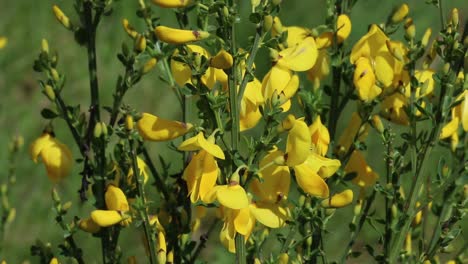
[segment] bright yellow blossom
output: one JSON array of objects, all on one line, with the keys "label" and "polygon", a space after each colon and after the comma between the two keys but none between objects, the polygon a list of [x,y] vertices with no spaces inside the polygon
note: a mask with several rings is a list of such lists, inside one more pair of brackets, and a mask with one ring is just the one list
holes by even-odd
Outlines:
[{"label": "bright yellow blossom", "polygon": [[245,89],[244,96],[242,97],[240,111],[240,130],[241,132],[254,127],[262,117],[260,111],[259,107],[264,103],[264,100],[261,89],[263,87],[256,77],[253,81],[248,83]]},{"label": "bright yellow blossom", "polygon": [[446,124],[442,129],[441,133],[439,137],[441,139],[445,139],[451,136],[452,144],[452,150],[455,150],[459,142],[458,131],[459,126],[461,125],[464,131],[468,133],[468,91],[465,91],[457,97],[457,101],[462,101],[452,109],[451,112],[451,121]]},{"label": "bright yellow blossom", "polygon": [[342,192],[336,194],[322,201],[322,204],[321,202],[322,207],[331,208],[338,208],[343,207],[348,205],[352,202],[353,198],[353,194],[352,190],[348,189],[347,189]]},{"label": "bright yellow blossom", "polygon": [[213,155],[209,154],[206,150],[201,150],[193,156],[189,164],[185,169],[183,174],[183,178],[187,183],[188,193],[190,197],[191,202],[194,203],[200,200],[206,202],[206,194],[212,190],[216,184],[216,181],[219,173],[219,169],[216,161]]},{"label": "bright yellow blossom", "polygon": [[353,113],[347,127],[345,129],[339,138],[336,150],[339,155],[343,154],[347,152],[350,147],[353,143],[357,134],[357,140],[363,141],[367,135],[367,131],[369,126],[366,122],[363,129],[361,127],[362,120],[357,112],[353,112]]},{"label": "bright yellow blossom", "polygon": [[357,150],[354,150],[347,164],[346,163],[345,171],[348,173],[357,173],[356,177],[352,180],[355,184],[361,187],[366,187],[373,186],[378,178],[378,176],[366,162],[361,152]]},{"label": "bright yellow blossom", "polygon": [[131,217],[127,214],[130,209],[127,199],[125,195],[121,189],[113,185],[108,185],[105,195],[105,203],[108,210],[94,210],[91,214],[91,218],[94,223],[101,227],[106,227],[114,225],[119,223],[123,226],[128,226],[131,221]]},{"label": "bright yellow blossom", "polygon": [[330,57],[326,49],[319,49],[318,54],[318,56],[316,62],[312,68],[307,72],[307,75],[308,79],[312,81],[314,86],[314,90],[320,87],[320,81],[322,80],[329,75],[330,69],[330,62],[331,64]]},{"label": "bright yellow blossom", "polygon": [[178,150],[183,151],[193,151],[204,150],[213,156],[218,158],[221,159],[225,159],[225,157],[224,153],[221,148],[217,145],[215,143],[215,139],[214,134],[212,135],[207,139],[205,139],[203,132],[199,132],[197,135],[186,140],[179,145]]},{"label": "bright yellow blossom", "polygon": [[409,125],[409,119],[406,113],[404,108],[408,103],[408,98],[399,93],[395,93],[386,97],[381,103],[381,115],[385,118],[395,123],[403,125]]},{"label": "bright yellow blossom", "polygon": [[281,124],[281,129],[287,130],[288,134],[286,146],[286,156],[285,160],[287,165],[291,167],[298,165],[304,162],[309,154],[310,150],[311,142],[311,135],[309,129],[303,119],[296,119],[293,115],[289,115]]},{"label": "bright yellow blossom", "polygon": [[143,113],[141,119],[137,123],[137,127],[140,134],[145,140],[156,141],[164,141],[171,140],[184,135],[192,128],[192,124],[188,123],[184,123],[165,119],[147,113]]},{"label": "bright yellow blossom", "polygon": [[[143,184],[146,184],[149,178],[150,172],[148,166],[144,161],[144,160],[139,157],[137,157],[137,165],[139,173],[143,176]],[[135,186],[135,181],[133,178],[134,174],[133,172],[133,168],[132,166],[129,170],[127,177],[127,184],[131,186]]]},{"label": "bright yellow blossom", "polygon": [[44,133],[37,139],[32,143],[30,149],[30,154],[32,159],[36,164],[38,161],[38,157],[40,156],[46,168],[49,179],[54,182],[58,182],[67,176],[70,172],[74,161],[71,152],[67,146],[59,141],[49,133]]},{"label": "bright yellow blossom", "polygon": [[365,102],[371,101],[381,93],[382,89],[376,85],[376,79],[371,62],[367,57],[360,57],[355,63],[356,68],[355,68],[353,80],[358,95],[361,100]]},{"label": "bright yellow blossom", "polygon": [[294,46],[288,48],[279,52],[279,56],[276,64],[284,68],[289,69],[293,71],[306,71],[312,68],[316,61],[318,54],[318,50],[314,38],[308,37],[302,41],[298,44]]},{"label": "bright yellow blossom", "polygon": [[330,142],[330,136],[327,128],[323,125],[321,121],[320,116],[317,116],[314,122],[309,126],[309,130],[311,135],[312,151],[320,155],[325,156],[328,150],[328,146]]},{"label": "bright yellow blossom", "polygon": [[292,97],[297,90],[299,86],[299,80],[298,76],[294,74],[289,70],[279,66],[275,65],[265,76],[262,82],[262,92],[264,100],[279,100],[281,106],[284,111],[288,111],[290,107],[291,103],[289,99]]}]

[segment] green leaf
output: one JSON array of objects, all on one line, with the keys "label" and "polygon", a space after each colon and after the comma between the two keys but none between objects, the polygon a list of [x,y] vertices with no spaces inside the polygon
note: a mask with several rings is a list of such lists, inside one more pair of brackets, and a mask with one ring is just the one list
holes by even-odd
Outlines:
[{"label": "green leaf", "polygon": [[46,119],[53,119],[57,117],[58,117],[58,113],[57,113],[54,111],[50,109],[46,108],[45,108],[41,110],[41,116]]}]

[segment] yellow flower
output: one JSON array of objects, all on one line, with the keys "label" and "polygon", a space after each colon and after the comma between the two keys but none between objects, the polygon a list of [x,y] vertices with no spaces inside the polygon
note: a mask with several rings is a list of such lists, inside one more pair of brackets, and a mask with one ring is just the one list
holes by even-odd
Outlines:
[{"label": "yellow flower", "polygon": [[366,162],[361,152],[356,150],[352,154],[345,168],[346,173],[353,173],[353,172],[357,174],[355,178],[353,178],[352,182],[357,185],[361,187],[366,187],[373,186],[378,178],[378,176]]},{"label": "yellow flower", "polygon": [[376,25],[372,25],[368,33],[361,38],[353,47],[350,56],[351,63],[355,64],[362,57],[368,58],[375,74],[375,79],[378,81],[382,88],[390,86],[393,82],[395,77],[400,73],[403,68],[403,63],[395,58],[388,49],[386,44],[389,39],[381,29]]},{"label": "yellow flower", "polygon": [[205,139],[203,132],[200,132],[195,136],[186,140],[179,145],[178,150],[183,151],[193,151],[204,150],[211,155],[220,159],[225,159],[225,157],[224,153],[221,148],[217,145],[215,144],[215,140],[214,133],[207,139]]},{"label": "yellow flower", "polygon": [[131,217],[127,213],[130,209],[127,199],[125,195],[121,189],[113,185],[108,185],[105,195],[105,201],[107,210],[95,210],[91,212],[91,218],[94,223],[101,227],[106,227],[114,225],[119,223],[123,226],[128,226],[131,222]]},{"label": "yellow flower", "polygon": [[[422,71],[416,70],[415,72],[415,76],[418,81],[418,82],[422,84],[416,88],[415,96],[418,98],[425,96],[431,95],[433,92],[435,83],[433,77],[433,76],[435,72],[432,70],[426,70]],[[407,82],[405,79],[406,86],[404,88],[405,96],[410,99],[411,93],[411,87],[409,81],[409,77],[407,74],[404,79],[408,78]]]},{"label": "yellow flower", "polygon": [[330,69],[330,62],[331,64],[330,57],[326,49],[320,49],[318,53],[317,61],[316,62],[312,68],[307,72],[307,75],[308,79],[312,81],[314,85],[314,89],[316,89],[321,86],[320,85],[320,81],[322,80],[329,75]]},{"label": "yellow flower", "polygon": [[165,119],[147,113],[143,113],[141,119],[137,123],[137,127],[141,136],[146,140],[155,141],[164,141],[171,140],[184,135],[192,128],[192,124],[188,123],[184,123]]},{"label": "yellow flower", "polygon": [[54,137],[48,133],[44,133],[37,139],[32,143],[30,149],[30,153],[31,157],[36,164],[39,156],[39,154],[46,168],[49,179],[54,182],[58,182],[64,178],[69,174],[73,164],[72,154],[68,147],[60,142]]},{"label": "yellow flower", "polygon": [[280,24],[281,26],[281,32],[278,31],[278,26],[272,28],[272,36],[275,37],[282,33],[282,32],[287,31],[287,43],[288,47],[293,47],[295,46],[307,38],[311,36],[311,33],[305,28],[300,27],[296,26],[283,27],[279,18],[275,16],[274,21],[275,24]]},{"label": "yellow flower", "polygon": [[[150,171],[149,170],[148,166],[144,161],[144,160],[139,157],[137,157],[137,165],[139,173],[143,176],[143,184],[146,184],[149,178]],[[134,172],[133,174],[133,169],[132,166],[129,170],[127,177],[127,184],[131,186],[135,186],[134,178],[133,180]]]},{"label": "yellow flower", "polygon": [[325,156],[328,150],[328,146],[330,142],[330,136],[327,128],[323,125],[321,121],[320,116],[317,116],[314,122],[309,126],[309,130],[311,135],[312,150],[316,153],[320,155]]},{"label": "yellow flower", "polygon": [[347,39],[351,32],[352,26],[351,20],[349,18],[346,14],[342,14],[338,16],[336,24],[337,24],[337,37],[338,43],[342,43],[343,41]]},{"label": "yellow flower", "polygon": [[318,197],[325,198],[329,196],[329,190],[328,186],[324,180],[325,179],[331,176],[340,168],[341,164],[339,160],[335,159],[329,159],[313,152],[310,152],[307,158],[303,163],[293,167],[295,172],[297,182],[300,188],[309,194]]},{"label": "yellow flower", "polygon": [[219,51],[218,54],[210,59],[210,66],[211,66],[218,69],[230,69],[233,65],[233,56],[223,49]]},{"label": "yellow flower", "polygon": [[152,0],[152,1],[154,4],[164,8],[180,8],[185,7],[191,3],[193,1],[191,0]]},{"label": "yellow flower", "polygon": [[78,226],[80,229],[86,232],[91,233],[95,233],[99,232],[101,227],[94,222],[91,218],[87,218],[79,221]]},{"label": "yellow flower", "polygon": [[308,37],[296,45],[283,50],[279,52],[279,56],[276,62],[277,65],[293,71],[306,71],[312,68],[316,61],[318,54],[318,50],[314,38]]},{"label": "yellow flower", "polygon": [[255,220],[254,216],[250,212],[249,206],[241,209],[235,210],[227,208],[223,208],[224,216],[224,224],[222,229],[220,233],[220,239],[222,243],[231,253],[235,253],[235,236],[239,233],[245,237],[245,242],[247,241],[255,225]]},{"label": "yellow flower", "polygon": [[[177,61],[173,59],[171,61],[171,70],[173,75],[176,82],[179,86],[183,86],[187,83],[192,83],[192,71],[190,66],[182,62]],[[201,78],[201,82],[211,90],[219,77],[224,77],[223,74],[226,75],[222,70],[216,69],[212,67],[208,67],[208,68]],[[212,56],[203,47],[196,45],[187,45],[187,49],[190,51],[191,55],[202,56],[208,59]],[[176,55],[179,53],[177,50],[173,54]],[[223,82],[220,80],[221,84]]]},{"label": "yellow flower", "polygon": [[286,221],[290,220],[292,216],[290,209],[286,206],[281,206],[281,203],[275,203],[263,201],[257,201],[259,202],[252,203],[249,208],[250,210],[250,214],[258,221],[262,224],[270,228],[278,228],[282,227],[286,225]]},{"label": "yellow flower", "polygon": [[395,123],[403,125],[409,125],[409,119],[406,113],[404,108],[408,103],[408,99],[403,95],[399,93],[395,93],[386,97],[381,103],[381,115],[385,118]]},{"label": "yellow flower", "polygon": [[334,195],[322,201],[321,206],[327,208],[338,208],[343,207],[348,205],[352,202],[353,198],[353,194],[352,190],[348,189],[347,189],[342,192]]},{"label": "yellow flower", "polygon": [[200,40],[208,38],[210,35],[210,33],[205,31],[189,30],[185,30],[172,28],[164,26],[157,26],[154,30],[155,34],[160,41],[172,44],[186,44],[186,43]]},{"label": "yellow flower", "polygon": [[359,132],[357,140],[362,141],[366,138],[369,125],[366,122],[363,129],[361,127],[362,120],[357,112],[353,112],[351,119],[339,139],[336,150],[339,155],[343,154],[347,152],[350,147],[354,142],[354,139]]},{"label": "yellow flower", "polygon": [[268,201],[274,203],[282,199],[287,199],[289,191],[290,185],[290,174],[289,167],[281,165],[275,164],[275,159],[283,157],[284,153],[280,150],[279,151],[276,147],[272,150],[261,160],[259,165],[260,169],[259,173],[261,176],[261,181],[255,177],[251,183],[252,192],[262,201]]},{"label": "yellow flower", "polygon": [[290,99],[295,93],[299,87],[299,79],[297,75],[292,73],[291,71],[282,67],[275,65],[265,76],[262,82],[262,89],[263,99],[272,101],[275,100],[279,101],[283,111],[288,111],[291,105]]},{"label": "yellow flower", "polygon": [[360,57],[355,63],[356,68],[355,68],[353,80],[356,89],[359,97],[361,100],[366,102],[371,101],[381,93],[383,90],[376,85],[376,80],[373,69],[371,63],[369,59],[365,57]]},{"label": "yellow flower", "polygon": [[200,200],[207,202],[205,197],[207,193],[211,191],[214,187],[219,173],[219,169],[216,161],[214,157],[205,150],[201,150],[201,151],[194,155],[188,165],[185,169],[183,174],[183,178],[187,183],[188,193],[190,197],[191,202],[194,203]]},{"label": "yellow flower", "polygon": [[292,115],[289,115],[282,123],[280,129],[281,130],[283,129],[288,131],[288,134],[286,146],[286,156],[285,154],[286,165],[292,167],[300,164],[304,162],[309,154],[310,150],[311,142],[311,135],[306,123],[303,120],[303,118],[297,119]]},{"label": "yellow flower", "polygon": [[262,86],[256,77],[253,81],[248,83],[245,89],[244,96],[242,97],[240,111],[240,130],[241,132],[254,127],[258,122],[261,118],[261,115],[259,107],[264,103],[264,99],[261,90]]},{"label": "yellow flower", "polygon": [[458,132],[458,128],[461,124],[464,131],[468,133],[468,91],[465,91],[457,97],[457,101],[462,101],[452,109],[451,112],[451,116],[452,120],[443,127],[439,139],[443,139],[451,137],[452,141],[452,150],[454,151],[457,146],[459,141]]}]

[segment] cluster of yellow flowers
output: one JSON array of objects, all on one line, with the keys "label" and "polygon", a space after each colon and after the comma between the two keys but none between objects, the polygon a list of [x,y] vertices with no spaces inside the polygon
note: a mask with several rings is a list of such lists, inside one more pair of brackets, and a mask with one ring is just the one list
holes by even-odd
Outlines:
[{"label": "cluster of yellow flowers", "polygon": [[[218,162],[226,158],[222,145],[217,143],[220,128],[205,134],[209,130],[190,123],[165,119],[149,113],[143,113],[136,124],[140,137],[147,141],[169,141],[181,137],[185,139],[177,148],[180,152],[188,152],[188,162],[181,177],[186,183],[188,196],[196,211],[192,229],[196,230],[205,214],[205,206],[215,206],[224,224],[219,236],[222,243],[231,253],[236,251],[235,243],[237,234],[242,234],[247,242],[254,229],[257,221],[268,228],[283,228],[293,216],[294,205],[288,201],[292,175],[303,193],[319,199],[321,208],[340,208],[352,203],[354,196],[352,189],[330,190],[326,180],[335,174],[342,166],[346,173],[356,173],[352,181],[364,191],[366,187],[373,186],[379,176],[367,163],[362,152],[351,147],[356,140],[363,141],[367,134],[369,120],[364,119],[355,111],[337,143],[333,153],[340,158],[349,151],[349,158],[344,165],[339,159],[330,157],[329,147],[331,140],[329,131],[317,113],[311,124],[307,124],[304,118],[288,114],[277,127],[277,133],[287,134],[285,148],[275,145],[252,167],[245,165],[238,166],[231,175],[222,175]],[[319,34],[313,30],[295,26],[283,26],[279,18],[268,16],[264,20],[272,23],[266,27],[273,38],[287,35],[287,39],[270,50],[272,66],[261,81],[254,76],[247,84],[239,105],[239,127],[241,132],[255,127],[262,118],[262,109],[278,105],[283,112],[288,112],[300,85],[299,72],[306,72],[315,92],[321,86],[320,82],[329,75],[331,65],[330,48],[343,43],[351,33],[351,19],[345,14],[339,14],[336,19],[334,32],[328,31]],[[413,72],[419,86],[411,94],[411,77],[407,67],[410,47],[399,41],[391,40],[379,25],[373,24],[353,47],[349,56],[349,61],[353,67],[352,80],[360,104],[380,103],[380,115],[392,122],[402,125],[410,125],[407,109],[412,100],[431,97],[434,89],[434,71],[430,66],[435,57],[434,46],[429,49],[429,60],[425,62],[422,69]],[[177,86],[196,86],[199,81],[213,94],[228,94],[229,86],[228,74],[237,65],[242,76],[246,76],[246,59],[248,54],[236,65],[232,54],[221,48],[211,55],[207,48],[192,43],[212,37],[208,31],[175,29],[165,26],[156,26],[153,33],[159,41],[179,46],[169,58],[171,72]],[[92,211],[89,218],[82,219],[79,223],[80,228],[91,233],[96,233],[102,228],[119,224],[126,227],[132,220],[132,208],[123,190],[119,188],[122,178],[118,163],[114,165],[116,178],[107,185],[105,193],[105,209]],[[53,133],[45,132],[31,146],[30,153],[35,163],[40,156],[50,179],[56,183],[69,174],[73,164],[71,151],[54,137]],[[456,100],[459,104],[452,108],[451,121],[442,128],[440,139],[451,138],[453,148],[458,145],[458,131],[460,126],[468,132],[468,92],[464,91]],[[402,5],[390,20],[395,24],[404,22],[407,39],[414,39],[415,28],[411,19],[407,17],[409,10],[407,5]],[[157,216],[151,216],[151,226],[158,231],[158,256],[165,259],[171,255],[166,252],[165,231]],[[138,49],[145,50],[146,39],[123,20],[124,30],[134,39]],[[193,1],[152,0],[162,8],[179,8],[188,6]],[[148,179],[148,165],[137,156],[137,166],[146,183]],[[207,61],[206,69],[197,80],[193,73],[202,61]],[[70,23],[63,14],[53,8],[62,24],[71,27]],[[428,28],[420,42],[426,49],[431,34]],[[127,174],[127,185],[132,187],[135,175],[130,167]],[[180,60],[181,55],[193,61],[193,65]],[[155,58],[145,66],[152,68],[157,63]],[[373,118],[374,123],[382,122],[376,114]],[[246,181],[247,174],[256,176]],[[464,79],[461,73],[458,82]]]}]

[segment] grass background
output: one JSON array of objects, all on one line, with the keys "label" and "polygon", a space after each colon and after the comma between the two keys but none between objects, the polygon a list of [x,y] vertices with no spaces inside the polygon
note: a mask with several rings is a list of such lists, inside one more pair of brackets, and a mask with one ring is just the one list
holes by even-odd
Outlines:
[{"label": "grass background", "polygon": [[[0,0],[0,35],[8,38],[8,46],[0,51],[0,169],[0,182],[6,181],[8,144],[14,135],[23,135],[26,144],[17,158],[17,183],[11,191],[11,205],[17,209],[17,219],[7,228],[4,247],[0,257],[13,264],[28,260],[34,263],[38,260],[29,256],[29,248],[37,238],[51,243],[54,248],[61,242],[62,230],[55,224],[50,195],[52,184],[48,181],[43,164],[35,165],[28,156],[28,148],[31,142],[40,135],[43,128],[47,123],[39,114],[41,109],[49,105],[48,101],[40,92],[37,80],[42,77],[32,70],[32,64],[39,52],[41,39],[45,38],[49,40],[51,50],[59,50],[59,72],[66,73],[67,81],[62,97],[71,105],[81,104],[84,111],[89,104],[86,50],[76,45],[72,35],[57,23],[51,11],[51,5],[57,4],[76,21],[76,17],[72,15],[72,1],[57,1],[43,0],[39,1],[21,0],[12,1]],[[126,18],[139,29],[144,27],[136,18],[137,1],[116,1],[113,15],[104,19],[98,32],[97,44],[100,91],[103,105],[110,105],[117,75],[124,71],[116,56],[122,42],[131,43],[121,26],[121,19]],[[159,81],[157,69],[130,92],[124,101],[139,110],[155,113],[163,117],[177,119],[181,116],[180,109],[174,106],[175,98],[165,85]],[[392,7],[399,5],[403,1],[387,1],[359,0],[350,18],[353,23],[352,33],[347,43],[351,46],[366,32],[369,24],[384,22]],[[313,27],[325,22],[325,1],[297,0],[284,2],[280,17],[285,25],[299,25],[307,27]],[[351,218],[352,207],[342,209],[330,224],[333,228],[326,238],[331,260],[335,259],[348,235],[347,223]],[[432,27],[434,33],[441,29],[437,8],[425,4],[422,0],[407,1],[417,28],[417,36],[421,35],[427,27]],[[90,203],[80,206],[78,200],[79,172],[80,168],[76,167],[68,179],[56,187],[61,195],[63,201],[73,201],[71,215],[87,216],[91,209]],[[121,246],[127,256],[135,254],[144,263],[145,256],[141,246],[139,234],[133,230],[124,230],[121,239]],[[77,240],[84,250],[86,260],[90,263],[100,263],[100,242],[84,233],[77,233]],[[212,263],[221,262],[234,262],[225,250],[217,245],[217,231],[212,236],[213,243],[205,250],[202,258]],[[374,144],[369,144],[368,161],[382,174],[383,154],[381,144],[374,140]],[[468,3],[464,0],[443,1],[447,18],[452,7],[458,6],[461,18],[466,18],[468,13]],[[63,123],[55,122],[57,136],[64,142],[69,142],[75,155],[79,153]],[[262,78],[268,69],[267,52],[262,52],[257,60],[258,78]],[[165,24],[176,22],[172,11],[153,8]],[[252,34],[254,28],[244,19],[239,31],[242,43],[246,43],[246,36]],[[239,1],[244,15],[248,12],[250,1]],[[338,128],[338,133],[346,126],[347,114],[341,118]],[[155,156],[165,144],[152,144],[152,152]],[[304,88],[311,87],[310,83],[303,83]],[[372,231],[363,235],[372,236]],[[338,219],[346,219],[345,223]]]}]

